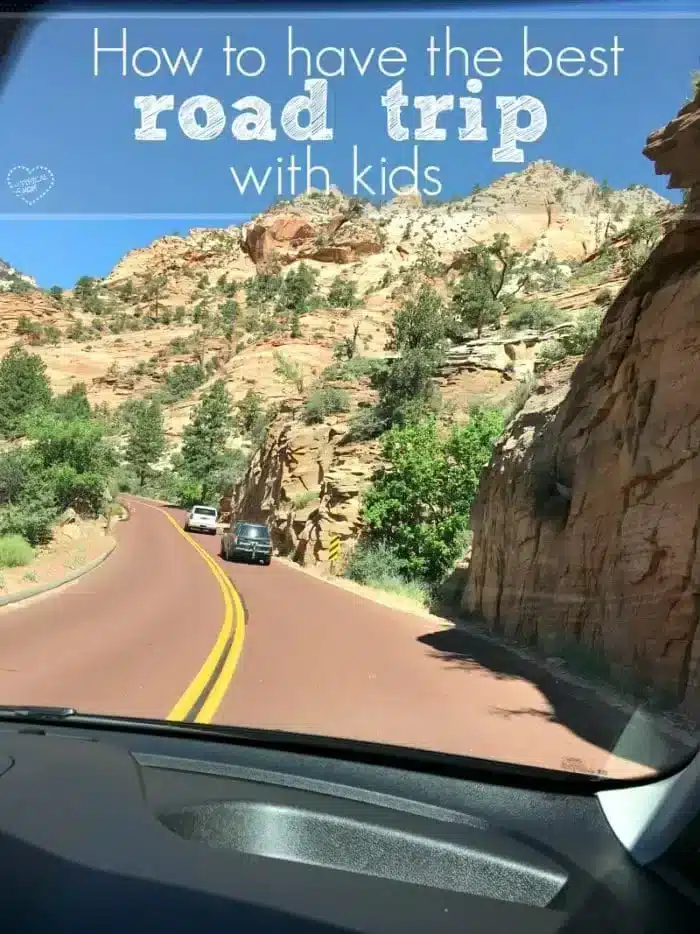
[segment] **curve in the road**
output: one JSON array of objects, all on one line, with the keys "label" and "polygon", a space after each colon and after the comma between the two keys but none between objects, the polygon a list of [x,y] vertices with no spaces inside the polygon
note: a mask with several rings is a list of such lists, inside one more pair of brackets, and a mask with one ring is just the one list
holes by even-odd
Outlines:
[{"label": "curve in the road", "polygon": [[215,643],[201,668],[167,716],[168,720],[182,722],[211,723],[230,685],[243,649],[245,634],[245,611],[240,597],[230,578],[225,575],[210,554],[198,543],[162,508],[146,503],[142,504],[161,513],[198,553],[213,575],[222,593],[225,608],[224,620]]},{"label": "curve in the road", "polygon": [[90,713],[211,723],[214,718],[241,656],[245,626],[243,604],[233,584],[202,545],[183,531],[180,512],[173,514],[161,504],[124,496],[131,518],[114,529],[119,546],[108,560],[86,575],[49,594],[0,609],[0,703],[9,705],[68,706]]}]

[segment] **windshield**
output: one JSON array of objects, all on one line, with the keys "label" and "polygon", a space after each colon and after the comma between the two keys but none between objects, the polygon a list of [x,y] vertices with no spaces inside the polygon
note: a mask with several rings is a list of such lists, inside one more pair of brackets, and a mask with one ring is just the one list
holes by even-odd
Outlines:
[{"label": "windshield", "polygon": [[241,524],[236,527],[236,534],[241,537],[255,539],[269,539],[269,532],[265,527],[257,525]]},{"label": "windshield", "polygon": [[[89,713],[129,715],[307,733],[620,780],[667,771],[696,749],[700,716],[700,337],[698,252],[700,191],[700,20],[617,5],[578,5],[576,16],[543,6],[318,13],[247,12],[244,24],[232,13],[51,16],[33,19],[0,92],[4,158],[0,191],[0,704],[58,704]],[[215,679],[199,674],[209,658]]]}]

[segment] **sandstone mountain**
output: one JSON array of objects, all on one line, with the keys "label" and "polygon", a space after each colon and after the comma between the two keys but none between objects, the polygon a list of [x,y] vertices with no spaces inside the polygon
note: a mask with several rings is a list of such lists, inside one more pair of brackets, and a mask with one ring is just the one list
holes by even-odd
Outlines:
[{"label": "sandstone mountain", "polygon": [[654,162],[657,174],[670,175],[670,187],[688,191],[686,212],[611,304],[594,345],[571,374],[563,373],[533,394],[498,445],[490,467],[484,474],[472,517],[473,551],[463,608],[484,618],[496,632],[510,634],[555,654],[567,641],[606,658],[613,671],[634,670],[642,680],[666,691],[696,719],[700,713],[700,361],[700,93],[666,127],[650,136],[644,154]]},{"label": "sandstone mountain", "polygon": [[[0,354],[21,337],[41,355],[57,392],[68,388],[76,379],[85,381],[95,402],[114,406],[132,396],[143,396],[161,385],[174,365],[212,359],[236,400],[253,388],[273,403],[289,399],[289,381],[275,372],[275,355],[282,351],[309,384],[332,362],[334,346],[357,329],[363,356],[381,356],[385,353],[386,325],[402,296],[403,278],[418,265],[439,261],[449,283],[457,274],[450,266],[465,248],[505,230],[519,249],[529,249],[535,257],[555,256],[559,261],[562,285],[572,273],[567,263],[580,263],[608,238],[625,229],[636,212],[668,209],[668,202],[641,184],[617,193],[586,175],[538,161],[519,173],[509,173],[488,188],[451,203],[423,205],[415,195],[405,194],[378,208],[335,192],[313,192],[286,203],[280,203],[242,227],[191,230],[187,235],[168,236],[127,254],[104,280],[93,280],[88,303],[69,292],[57,297],[35,290],[26,295],[0,294]],[[317,273],[319,294],[326,294],[336,278],[352,282],[362,304],[349,310],[321,305],[303,317],[302,337],[292,338],[257,300],[248,301],[242,285],[261,273],[298,268],[302,261]],[[208,332],[199,322],[233,293],[241,309],[232,343]],[[175,442],[199,392],[171,406],[168,426]],[[575,309],[591,297],[577,283],[570,294],[562,290],[556,299]],[[461,393],[454,371],[455,395]]]}]

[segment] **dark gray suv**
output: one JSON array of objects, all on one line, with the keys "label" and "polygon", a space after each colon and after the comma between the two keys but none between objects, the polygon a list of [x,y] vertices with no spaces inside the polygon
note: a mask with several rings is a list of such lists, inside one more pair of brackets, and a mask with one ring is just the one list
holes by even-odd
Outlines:
[{"label": "dark gray suv", "polygon": [[226,560],[238,560],[242,559],[265,565],[270,565],[272,554],[272,543],[269,530],[266,525],[239,520],[235,520],[223,534],[221,540],[220,556]]}]

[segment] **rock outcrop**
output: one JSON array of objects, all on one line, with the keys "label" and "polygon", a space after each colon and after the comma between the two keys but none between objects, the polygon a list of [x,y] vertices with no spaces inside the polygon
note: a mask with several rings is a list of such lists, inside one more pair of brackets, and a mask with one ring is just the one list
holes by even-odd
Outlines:
[{"label": "rock outcrop", "polygon": [[0,259],[0,291],[9,290],[14,282],[18,281],[34,289],[38,288],[36,281],[31,277],[19,271],[3,260]]},{"label": "rock outcrop", "polygon": [[380,253],[382,245],[376,225],[366,218],[352,218],[346,213],[332,212],[329,216],[317,217],[309,212],[307,200],[293,212],[272,211],[259,217],[244,230],[244,250],[257,266],[274,262],[284,265],[300,260],[314,260],[320,262],[344,264],[355,262],[363,256]]},{"label": "rock outcrop", "polygon": [[641,681],[673,696],[688,715],[700,716],[700,374],[700,94],[668,126],[650,136],[643,154],[654,161],[657,174],[670,175],[669,187],[691,189],[686,211],[610,306],[596,342],[576,368],[569,384],[563,373],[558,391],[533,395],[497,447],[490,467],[484,474],[472,516],[473,548],[469,580],[462,602],[463,608],[489,622],[493,629],[556,653],[566,641],[603,655],[613,671],[633,671]]},{"label": "rock outcrop", "polygon": [[277,552],[305,565],[326,566],[331,538],[338,536],[343,544],[355,540],[359,529],[360,493],[366,487],[377,464],[375,445],[356,445],[344,443],[348,421],[338,418],[321,425],[304,425],[286,415],[279,417],[269,429],[265,443],[255,455],[245,477],[233,497],[232,514],[269,523]]}]

